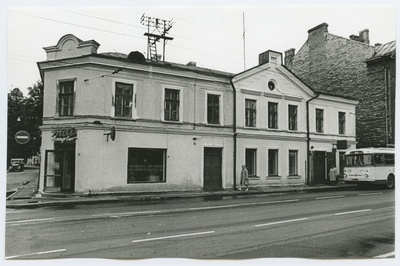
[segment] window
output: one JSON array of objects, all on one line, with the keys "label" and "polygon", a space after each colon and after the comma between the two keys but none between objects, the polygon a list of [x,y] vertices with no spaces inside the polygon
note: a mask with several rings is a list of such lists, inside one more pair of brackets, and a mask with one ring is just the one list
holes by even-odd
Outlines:
[{"label": "window", "polygon": [[121,82],[116,82],[115,91],[115,117],[132,117],[132,109],[133,89],[133,85],[131,84],[119,83]]},{"label": "window", "polygon": [[324,110],[320,109],[316,109],[316,132],[323,133],[324,129],[323,130],[324,114]]},{"label": "window", "polygon": [[385,164],[390,165],[394,165],[395,159],[395,155],[393,154],[385,154],[384,156]]},{"label": "window", "polygon": [[180,96],[180,92],[179,90],[171,89],[165,89],[164,112],[164,120],[167,121],[179,121]]},{"label": "window", "polygon": [[165,172],[166,160],[166,149],[158,149],[136,148],[128,148],[128,183],[144,183],[148,182],[152,183],[157,182],[165,182],[165,178],[166,174]]},{"label": "window", "polygon": [[256,125],[256,100],[245,99],[245,125],[248,127],[255,127]]},{"label": "window", "polygon": [[289,105],[288,110],[288,129],[291,130],[297,130],[297,106],[291,105]]},{"label": "window", "polygon": [[268,127],[273,129],[277,129],[278,127],[278,104],[276,103],[268,102]]},{"label": "window", "polygon": [[345,134],[345,113],[343,112],[339,112],[338,114],[338,118],[339,124],[338,123],[339,134]]},{"label": "window", "polygon": [[374,154],[374,160],[375,164],[383,164],[384,162],[383,154]]},{"label": "window", "polygon": [[208,94],[207,95],[207,123],[210,124],[220,124],[220,95]]},{"label": "window", "polygon": [[63,82],[59,82],[59,115],[62,116],[73,116],[74,100],[74,81],[67,81]]},{"label": "window", "polygon": [[271,176],[277,176],[278,174],[278,150],[268,150],[268,175]]},{"label": "window", "polygon": [[246,168],[247,166],[249,176],[256,176],[256,158],[257,150],[255,149],[246,149],[245,153],[246,159],[245,157],[246,164]]},{"label": "window", "polygon": [[289,175],[298,175],[298,151],[296,150],[289,150]]}]

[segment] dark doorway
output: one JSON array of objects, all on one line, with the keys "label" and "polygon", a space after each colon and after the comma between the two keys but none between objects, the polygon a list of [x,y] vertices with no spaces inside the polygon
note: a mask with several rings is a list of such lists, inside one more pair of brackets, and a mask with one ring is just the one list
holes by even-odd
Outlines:
[{"label": "dark doorway", "polygon": [[222,148],[204,148],[204,190],[214,190],[222,188]]},{"label": "dark doorway", "polygon": [[314,154],[314,184],[316,185],[321,184],[325,184],[326,180],[326,152],[324,151],[315,151]]}]

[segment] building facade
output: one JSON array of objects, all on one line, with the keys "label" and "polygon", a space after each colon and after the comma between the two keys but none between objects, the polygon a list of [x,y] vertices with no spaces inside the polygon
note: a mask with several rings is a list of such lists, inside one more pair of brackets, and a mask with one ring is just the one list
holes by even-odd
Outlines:
[{"label": "building facade", "polygon": [[358,35],[351,35],[349,39],[337,36],[328,32],[328,24],[322,23],[308,31],[308,39],[296,54],[294,48],[285,52],[285,65],[297,76],[316,91],[352,97],[360,101],[356,111],[357,147],[390,147],[395,145],[395,73],[395,41],[385,44],[370,45],[368,29],[360,31]]},{"label": "building facade", "polygon": [[[170,191],[235,188],[238,181],[240,166],[246,163],[251,174],[252,184],[256,186],[292,184],[299,185],[324,181],[326,174],[327,163],[325,159],[319,179],[311,177],[315,167],[310,161],[313,152],[318,151],[326,155],[339,140],[346,140],[350,147],[355,146],[354,112],[357,101],[347,98],[316,93],[283,66],[281,53],[269,51],[266,59],[258,66],[237,75],[198,67],[193,61],[186,65],[167,62],[151,62],[138,52],[133,52],[128,55],[117,53],[96,53],[99,45],[96,41],[83,41],[69,34],[62,37],[56,45],[44,48],[47,53],[47,60],[38,64],[44,85],[44,110],[42,132],[42,157],[39,186],[39,193],[76,193],[154,191]],[[334,160],[339,161],[339,154],[335,153]],[[342,125],[344,132],[337,129]]]}]

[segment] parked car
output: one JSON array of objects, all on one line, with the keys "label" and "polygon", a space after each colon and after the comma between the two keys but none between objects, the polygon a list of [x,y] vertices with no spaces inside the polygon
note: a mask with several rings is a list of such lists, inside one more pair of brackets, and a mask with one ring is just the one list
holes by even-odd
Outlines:
[{"label": "parked car", "polygon": [[9,168],[9,171],[22,171],[24,170],[25,160],[21,158],[13,158],[15,159],[11,159],[11,164]]}]

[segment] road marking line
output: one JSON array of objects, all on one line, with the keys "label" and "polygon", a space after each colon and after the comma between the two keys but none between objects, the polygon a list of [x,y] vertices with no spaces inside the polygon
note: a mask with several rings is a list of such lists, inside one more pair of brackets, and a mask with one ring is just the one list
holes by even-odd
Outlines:
[{"label": "road marking line", "polygon": [[322,197],[314,198],[317,200],[328,199],[339,198],[343,198],[346,196],[344,195],[340,195],[336,196],[332,196]]},{"label": "road marking line", "polygon": [[377,256],[373,257],[375,258],[386,258],[392,256],[396,255],[395,254],[395,251],[391,252],[386,254],[384,254]]},{"label": "road marking line", "polygon": [[246,206],[251,206],[269,204],[282,203],[293,202],[297,202],[300,200],[298,199],[295,199],[291,200],[274,201],[266,202],[248,203],[229,205],[221,205],[205,207],[201,207],[189,208],[189,210],[200,210],[205,209],[203,210],[210,209],[217,209],[228,208]]},{"label": "road marking line", "polygon": [[160,213],[162,212],[158,210],[156,211],[146,211],[136,212],[118,213],[101,214],[97,214],[91,216],[93,217],[112,217],[123,216],[139,214],[147,214]]},{"label": "road marking line", "polygon": [[293,222],[306,220],[310,218],[301,218],[297,219],[289,220],[274,222],[263,224],[255,225],[255,227],[259,227],[263,226],[274,225],[278,224],[287,223]]},{"label": "road marking line", "polygon": [[136,240],[133,240],[132,243],[144,242],[151,241],[167,239],[176,238],[192,236],[200,235],[209,234],[215,233],[215,231],[205,231],[207,232],[202,232],[186,234],[177,235],[162,237],[152,238]]},{"label": "road marking line", "polygon": [[43,221],[54,220],[54,218],[45,218],[41,219],[38,219],[28,220],[12,221],[6,222],[6,224],[9,223],[7,224],[18,223],[22,223],[37,222]]},{"label": "road marking line", "polygon": [[373,193],[368,193],[358,194],[358,196],[362,196],[377,195],[381,195],[384,193],[380,192],[375,192]]},{"label": "road marking line", "polygon": [[58,250],[45,251],[39,252],[26,254],[10,256],[9,257],[5,257],[5,259],[9,259],[21,257],[27,256],[38,255],[53,253],[60,252],[64,252],[67,250],[65,249],[60,249]]},{"label": "road marking line", "polygon": [[373,209],[366,209],[362,210],[351,211],[347,212],[339,213],[333,214],[337,216],[339,215],[343,215],[357,213],[370,211]]}]

